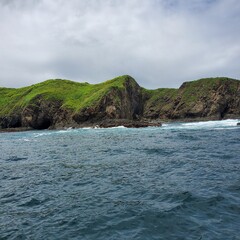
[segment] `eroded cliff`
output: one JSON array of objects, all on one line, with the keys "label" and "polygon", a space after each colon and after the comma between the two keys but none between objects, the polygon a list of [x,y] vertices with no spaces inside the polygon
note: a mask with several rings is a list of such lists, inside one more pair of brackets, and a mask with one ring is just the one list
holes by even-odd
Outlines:
[{"label": "eroded cliff", "polygon": [[139,120],[143,112],[143,107],[142,92],[140,87],[132,77],[126,75],[108,81],[101,84],[92,85],[87,83],[81,84],[63,80],[49,80],[40,84],[34,85],[27,88],[18,90],[14,89],[0,89],[2,93],[2,104],[0,114],[0,128],[12,128],[19,127],[39,129],[87,126],[100,123],[104,126],[103,121],[114,124],[111,120],[118,119],[115,124],[121,124],[120,119],[131,120]]},{"label": "eroded cliff", "polygon": [[240,116],[240,81],[227,78],[209,78],[207,79],[202,79],[197,81],[187,82],[183,83],[179,89],[161,89],[149,91],[145,91],[145,102],[143,116],[146,118],[154,119],[158,118],[165,119],[202,119],[211,119],[236,118]]},{"label": "eroded cliff", "polygon": [[78,83],[66,80],[50,80],[24,88],[14,89],[0,88],[0,129],[13,128],[51,129],[69,127],[78,127],[99,125],[103,127],[122,125],[130,127],[140,127],[158,125],[161,120],[181,120],[237,118],[240,117],[240,81],[227,78],[212,78],[183,83],[179,89],[166,89],[148,90],[141,88],[138,84],[132,77],[125,75],[105,82],[100,84]]}]

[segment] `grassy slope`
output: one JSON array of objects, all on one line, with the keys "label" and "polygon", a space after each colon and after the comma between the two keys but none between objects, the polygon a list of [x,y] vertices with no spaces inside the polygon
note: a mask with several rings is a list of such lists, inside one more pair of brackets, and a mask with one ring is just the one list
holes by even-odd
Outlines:
[{"label": "grassy slope", "polygon": [[54,80],[48,80],[41,83],[26,87],[17,89],[5,88],[0,88],[0,115],[8,115],[13,113],[25,107],[30,104],[34,104],[34,99],[39,96],[43,96],[46,100],[57,100],[62,102],[62,107],[70,109],[77,111],[85,107],[93,105],[97,102],[112,88],[120,88],[120,89],[124,87],[124,83],[129,76],[121,76],[105,82],[98,84],[80,83],[74,82],[67,80],[62,80],[58,79]]},{"label": "grassy slope", "polygon": [[227,85],[229,86],[229,90],[232,94],[236,93],[237,90],[239,85],[239,80],[230,79],[230,78],[219,77],[217,78],[209,78],[201,79],[196,81],[186,82],[182,88],[183,92],[182,91],[183,100],[187,102],[192,101],[199,99],[199,97],[207,97],[209,96],[209,92],[212,91],[216,90],[221,86]]},{"label": "grassy slope", "polygon": [[147,100],[145,108],[148,109],[163,109],[163,108],[167,110],[172,107],[172,102],[176,97],[178,93],[178,89],[168,88],[159,88],[161,89],[151,90],[147,90],[145,89],[143,90],[145,97]]},{"label": "grassy slope", "polygon": [[148,99],[147,106],[153,106],[162,108],[166,109],[172,106],[173,101],[181,97],[181,101],[185,103],[185,105],[190,105],[196,101],[200,98],[205,97],[209,97],[209,92],[218,89],[222,85],[229,84],[229,89],[233,94],[237,91],[240,81],[228,78],[220,77],[216,78],[207,78],[189,82],[185,82],[179,89],[168,89],[166,88],[153,90],[149,90],[143,89]]},{"label": "grassy slope", "polygon": [[[26,87],[17,89],[5,88],[0,88],[0,116],[11,114],[25,107],[30,104],[34,104],[34,99],[40,95],[49,100],[57,100],[62,102],[62,107],[77,111],[81,109],[96,104],[111,88],[124,88],[124,83],[130,76],[124,75],[99,84],[79,83],[66,80],[48,80],[41,83]],[[165,88],[153,90],[142,89],[144,95],[147,100],[146,105],[147,108],[161,109],[167,111],[173,107],[173,104],[176,99],[181,98],[181,100],[185,105],[190,107],[192,103],[201,97],[208,96],[209,91],[216,89],[221,85],[229,84],[232,93],[236,93],[240,81],[227,78],[207,78],[185,83],[178,89],[169,89]]]}]

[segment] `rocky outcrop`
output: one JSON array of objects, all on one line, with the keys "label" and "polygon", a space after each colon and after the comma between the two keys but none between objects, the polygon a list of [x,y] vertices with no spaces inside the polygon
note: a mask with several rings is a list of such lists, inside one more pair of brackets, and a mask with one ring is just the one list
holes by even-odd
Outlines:
[{"label": "rocky outcrop", "polygon": [[[42,95],[38,95],[24,108],[20,110],[18,114],[0,118],[0,128],[14,128],[16,127],[38,129],[45,129],[49,128],[52,129],[68,127],[72,127],[93,126],[100,121],[100,125],[106,127],[119,125],[138,127],[148,126],[147,122],[139,122],[140,117],[142,116],[143,108],[142,92],[140,87],[132,77],[126,76],[122,88],[112,86],[107,93],[95,104],[88,107],[85,107],[76,112],[63,106],[63,102],[56,100],[50,100]],[[122,121],[108,121],[111,120],[116,120],[118,119]]]},{"label": "rocky outcrop", "polygon": [[22,126],[21,117],[21,115],[19,114],[14,114],[10,116],[4,116],[0,117],[0,129],[3,128],[1,129],[12,128],[18,128]]},{"label": "rocky outcrop", "polygon": [[[111,127],[118,126],[133,127],[160,126],[161,120],[180,120],[184,121],[201,120],[209,120],[240,117],[240,81],[226,78],[206,79],[185,83],[178,89],[166,89],[148,90],[141,88],[133,78],[129,76],[123,76],[104,83],[100,87],[106,87],[102,95],[102,88],[97,87],[99,95],[87,104],[78,105],[74,108],[68,107],[64,98],[56,98],[60,95],[56,95],[47,92],[49,87],[47,84],[55,84],[57,82],[47,81],[44,90],[41,94],[36,94],[32,98],[34,89],[38,89],[39,85],[34,86],[26,90],[22,98],[22,103],[26,97],[31,99],[27,104],[17,104],[19,97],[12,101],[12,106],[19,106],[7,114],[0,114],[0,129],[59,129],[67,127],[93,127],[97,125],[100,127]],[[73,86],[74,88],[79,86],[89,88],[87,84]],[[72,86],[73,82],[68,81],[63,83]],[[77,95],[71,95],[71,89],[68,100],[71,99]],[[3,93],[7,93],[8,89],[2,89]],[[42,82],[41,89],[45,86]],[[92,95],[85,95],[91,98]],[[6,98],[1,102],[6,102]],[[7,112],[5,108],[2,112]],[[13,96],[9,94],[5,96]],[[31,98],[27,94],[31,94]]]},{"label": "rocky outcrop", "polygon": [[194,82],[185,83],[179,88],[180,89],[169,95],[165,95],[160,97],[157,102],[154,102],[148,97],[145,102],[144,111],[144,117],[152,119],[156,119],[156,118],[177,120],[178,119],[212,119],[214,120],[228,118],[236,118],[240,116],[240,82],[236,80],[224,79],[219,79],[219,81],[215,81],[214,84],[210,83],[205,83],[205,79]]},{"label": "rocky outcrop", "polygon": [[112,87],[108,92],[99,102],[99,103],[93,106],[85,108],[78,112],[73,115],[73,119],[76,123],[80,124],[87,121],[94,122],[101,120],[108,119],[122,119],[135,120],[139,119],[142,115],[143,111],[143,105],[142,94],[141,89],[134,79],[129,76],[124,83],[124,88]]},{"label": "rocky outcrop", "polygon": [[143,121],[136,120],[120,119],[108,119],[103,121],[102,121],[95,125],[95,127],[104,128],[116,127],[121,126],[128,128],[136,128],[153,127],[159,127],[163,125],[159,122]]}]

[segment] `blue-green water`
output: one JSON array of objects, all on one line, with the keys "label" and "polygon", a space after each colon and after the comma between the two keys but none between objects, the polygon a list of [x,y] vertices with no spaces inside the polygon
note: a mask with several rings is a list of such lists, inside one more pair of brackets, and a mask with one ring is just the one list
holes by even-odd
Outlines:
[{"label": "blue-green water", "polygon": [[240,127],[236,126],[238,120],[227,120],[214,122],[178,124],[167,124],[160,128],[130,129],[123,128],[101,129],[84,129],[60,131],[37,131],[13,133],[0,133],[0,239],[160,239],[240,239]]}]

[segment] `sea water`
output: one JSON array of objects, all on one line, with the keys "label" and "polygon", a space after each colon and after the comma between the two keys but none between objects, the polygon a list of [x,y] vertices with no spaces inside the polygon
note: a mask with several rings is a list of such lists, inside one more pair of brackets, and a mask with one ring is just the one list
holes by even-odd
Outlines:
[{"label": "sea water", "polygon": [[58,131],[36,131],[9,133],[0,133],[0,239],[157,239],[240,239],[240,129],[237,125],[238,120],[224,120],[224,121],[164,124],[160,127],[152,127],[140,129],[129,129],[121,127],[108,129],[73,129]]}]

